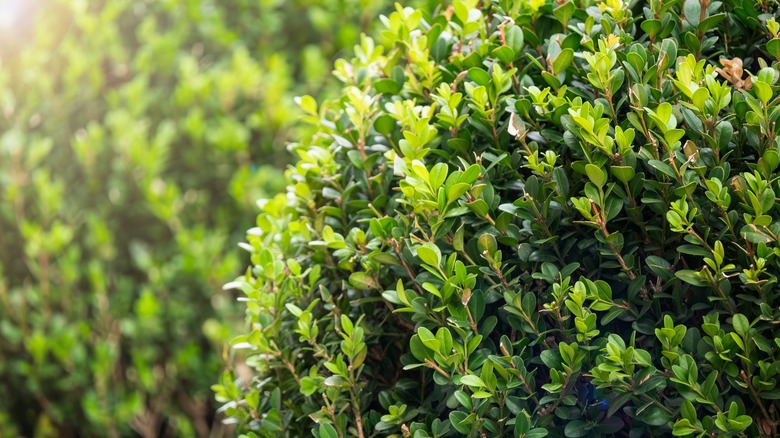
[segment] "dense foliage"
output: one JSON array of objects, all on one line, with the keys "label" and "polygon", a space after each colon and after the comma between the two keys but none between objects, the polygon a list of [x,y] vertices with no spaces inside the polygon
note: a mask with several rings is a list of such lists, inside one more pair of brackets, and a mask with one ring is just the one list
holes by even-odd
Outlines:
[{"label": "dense foliage", "polygon": [[377,3],[360,0],[326,1],[174,0],[30,1],[0,1],[0,263],[0,436],[206,436],[212,427],[216,405],[209,387],[222,368],[223,344],[239,331],[240,308],[220,286],[240,273],[248,260],[233,248],[251,222],[244,213],[255,208],[255,199],[283,188],[282,172],[274,168],[287,162],[284,143],[299,113],[291,96],[300,92],[317,93],[333,81],[323,81],[344,41],[351,45],[376,12]]},{"label": "dense foliage", "polygon": [[337,61],[334,74],[346,85],[340,99],[321,103],[307,96],[298,101],[317,131],[291,146],[300,159],[288,172],[287,192],[262,202],[262,211],[247,238],[253,264],[246,274],[229,285],[246,293],[248,331],[234,347],[247,349],[254,378],[227,372],[215,389],[227,412],[249,436],[314,435],[323,438],[390,435],[410,437],[473,436],[774,436],[779,432],[780,304],[777,281],[780,269],[779,151],[780,30],[777,1],[726,0],[570,1],[456,0],[431,14],[401,5],[383,19],[380,39],[363,38],[352,60]]}]

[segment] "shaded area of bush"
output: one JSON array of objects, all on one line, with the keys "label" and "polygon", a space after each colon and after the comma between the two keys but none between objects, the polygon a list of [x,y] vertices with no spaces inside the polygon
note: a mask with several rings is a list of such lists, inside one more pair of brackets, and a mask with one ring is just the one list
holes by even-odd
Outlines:
[{"label": "shaded area of bush", "polygon": [[[222,284],[242,271],[246,261],[233,248],[248,225],[245,212],[255,208],[255,199],[282,188],[281,169],[289,161],[283,146],[299,115],[291,96],[301,92],[317,93],[328,87],[332,59],[346,41],[351,45],[374,12],[374,1],[251,1],[247,0],[83,1],[38,0],[4,2],[0,38],[0,298],[0,436],[111,436],[206,435],[213,425],[215,407],[208,387],[222,366],[223,344],[238,327],[228,321],[240,319],[233,297],[220,292]],[[22,8],[14,21],[7,20],[12,7]]]},{"label": "shaded area of bush", "polygon": [[777,276],[780,272],[780,211],[778,207],[780,36],[777,2],[728,1],[456,1],[433,12],[400,7],[384,18],[379,40],[363,38],[354,58],[336,62],[335,75],[345,84],[341,99],[321,102],[303,97],[299,103],[317,130],[292,147],[300,160],[288,173],[287,193],[266,200],[246,243],[252,247],[252,269],[229,285],[245,292],[250,330],[234,346],[247,351],[254,376],[229,371],[215,388],[227,411],[250,436],[305,435],[311,428],[317,437],[370,436],[438,437],[443,436],[776,436],[778,431],[779,351]]}]

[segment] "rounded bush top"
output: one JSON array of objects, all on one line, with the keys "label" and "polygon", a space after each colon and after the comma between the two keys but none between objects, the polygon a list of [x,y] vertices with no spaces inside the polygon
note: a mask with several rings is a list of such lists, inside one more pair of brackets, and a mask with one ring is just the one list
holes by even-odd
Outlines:
[{"label": "rounded bush top", "polygon": [[780,272],[780,211],[776,205],[780,143],[777,136],[780,41],[776,2],[730,1],[455,1],[432,12],[401,6],[385,17],[379,40],[363,37],[352,60],[337,60],[334,73],[346,85],[340,99],[318,105],[310,96],[299,99],[306,121],[318,127],[316,133],[289,146],[300,159],[288,172],[288,193],[261,202],[262,213],[247,238],[253,267],[232,285],[245,291],[249,332],[237,340],[255,374],[251,379],[228,372],[215,388],[229,415],[250,436],[296,435],[312,429],[317,437],[368,436],[543,436],[776,435],[779,321],[776,275]]}]

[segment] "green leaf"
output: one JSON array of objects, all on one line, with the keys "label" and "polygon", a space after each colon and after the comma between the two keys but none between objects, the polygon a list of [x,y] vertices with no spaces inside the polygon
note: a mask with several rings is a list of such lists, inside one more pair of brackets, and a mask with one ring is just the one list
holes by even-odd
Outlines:
[{"label": "green leaf", "polygon": [[457,390],[453,393],[458,402],[469,411],[472,410],[472,406],[473,406],[471,398],[465,391],[461,390]]},{"label": "green leaf", "polygon": [[562,23],[565,26],[567,26],[570,19],[577,9],[573,1],[566,1],[558,6],[552,11],[558,21]]},{"label": "green leaf", "polygon": [[316,381],[316,380],[310,377],[303,377],[301,380],[300,392],[306,396],[310,396],[316,392],[319,388],[319,386]]},{"label": "green leaf", "polygon": [[478,179],[481,173],[481,167],[477,164],[473,164],[466,169],[462,174],[458,182],[467,184],[471,185]]},{"label": "green leaf", "polygon": [[685,282],[692,285],[697,286],[705,286],[708,284],[700,277],[699,277],[697,272],[692,270],[682,270],[675,272],[675,276]]},{"label": "green leaf", "polygon": [[692,100],[694,104],[700,111],[704,111],[706,102],[710,95],[709,90],[703,87],[696,90],[693,94]]},{"label": "green leaf", "polygon": [[766,170],[768,174],[769,173],[773,173],[780,165],[780,154],[776,150],[772,149],[767,149],[759,162],[759,166]]},{"label": "green leaf", "polygon": [[485,385],[481,378],[477,376],[473,375],[465,375],[460,378],[461,384],[467,385],[471,387],[485,387]]},{"label": "green leaf", "polygon": [[635,175],[635,172],[633,168],[629,166],[611,166],[610,169],[611,173],[620,181],[624,183],[628,183],[628,182],[632,181]]},{"label": "green leaf", "polygon": [[478,244],[478,248],[481,253],[487,252],[491,257],[497,250],[497,245],[495,237],[492,234],[486,233],[479,237]]},{"label": "green leaf", "polygon": [[640,26],[645,33],[653,37],[659,34],[662,29],[662,23],[658,20],[652,19],[650,20],[644,20]]},{"label": "green leaf", "polygon": [[769,101],[772,97],[773,93],[770,86],[763,82],[757,81],[753,83],[756,96],[766,106]]},{"label": "green leaf", "polygon": [[486,217],[489,211],[489,207],[485,201],[481,199],[477,199],[476,201],[470,202],[466,204],[478,217],[482,218]]},{"label": "green leaf", "polygon": [[589,434],[590,428],[586,427],[588,425],[583,421],[579,420],[575,420],[567,423],[564,429],[564,433],[567,438],[577,438],[586,436]]},{"label": "green leaf", "polygon": [[648,164],[665,175],[671,178],[676,179],[676,175],[674,171],[671,166],[667,164],[657,160],[648,160]]},{"label": "green leaf", "polygon": [[603,170],[599,167],[595,165],[591,164],[587,164],[585,168],[588,177],[597,187],[602,188],[606,182],[607,178]]},{"label": "green leaf", "polygon": [[320,438],[339,438],[338,434],[334,427],[327,423],[322,423],[319,428],[319,434]]},{"label": "green leaf", "polygon": [[391,74],[391,78],[398,83],[401,84],[405,83],[406,79],[406,76],[404,68],[400,65],[397,65],[393,67]]},{"label": "green leaf", "polygon": [[677,57],[677,51],[678,45],[677,41],[671,38],[665,38],[661,44],[661,54],[663,62],[660,67],[660,70],[665,70],[676,61]]},{"label": "green leaf", "polygon": [[505,41],[507,46],[512,49],[516,56],[520,55],[523,49],[524,38],[522,29],[516,25],[510,25],[505,31]]},{"label": "green leaf", "polygon": [[435,245],[431,243],[426,243],[421,246],[417,248],[417,254],[423,262],[429,265],[434,266],[440,266],[441,260],[441,252],[439,248]]},{"label": "green leaf", "polygon": [[440,352],[441,343],[433,334],[431,331],[424,327],[419,327],[417,333],[419,338],[426,347],[436,352]]},{"label": "green leaf", "polygon": [[672,416],[667,412],[663,409],[657,406],[651,406],[644,411],[641,416],[640,419],[644,422],[652,426],[661,426],[666,424],[672,420]]},{"label": "green leaf", "polygon": [[740,235],[750,242],[756,244],[765,243],[770,243],[773,239],[757,226],[751,224],[747,224],[740,229]]},{"label": "green leaf", "polygon": [[688,400],[683,400],[683,403],[680,408],[680,413],[682,417],[691,421],[692,422],[696,421],[698,417],[696,410],[692,403]]},{"label": "green leaf", "polygon": [[755,82],[761,82],[767,85],[773,85],[776,81],[777,74],[775,70],[771,67],[763,67],[758,73],[756,77]]},{"label": "green leaf", "polygon": [[451,202],[455,201],[471,189],[471,184],[461,183],[456,183],[447,189],[447,201]]},{"label": "green leaf", "polygon": [[555,74],[557,74],[565,70],[571,64],[574,57],[574,53],[572,49],[568,48],[562,50],[553,62],[553,70]]},{"label": "green leaf", "polygon": [[607,412],[607,416],[610,417],[627,403],[631,399],[631,394],[622,394],[613,400],[609,403],[609,407]]},{"label": "green leaf", "polygon": [[540,353],[540,358],[547,367],[551,369],[559,369],[562,365],[560,355],[558,351],[554,350],[545,350]]},{"label": "green leaf", "polygon": [[350,284],[356,288],[362,290],[366,290],[370,289],[374,287],[374,283],[371,277],[365,272],[359,271],[354,273],[350,275],[349,280]]},{"label": "green leaf", "polygon": [[460,411],[451,411],[448,416],[451,423],[454,428],[463,435],[467,435],[470,431],[470,427],[469,416],[467,413]]},{"label": "green leaf", "polygon": [[379,133],[383,135],[387,135],[391,133],[395,129],[396,125],[396,121],[392,116],[388,114],[384,114],[376,119],[374,123],[374,129]]},{"label": "green leaf", "polygon": [[678,141],[685,135],[685,131],[682,129],[668,129],[664,134],[664,138],[666,142],[670,147]]},{"label": "green leaf", "polygon": [[392,79],[380,79],[374,83],[374,86],[377,91],[381,93],[391,95],[395,95],[399,93],[402,89],[402,84],[397,82]]},{"label": "green leaf", "polygon": [[478,67],[474,67],[468,70],[468,77],[478,85],[482,86],[486,86],[490,83],[491,79],[489,74],[484,70]]},{"label": "green leaf", "polygon": [[690,24],[694,26],[698,26],[701,21],[701,16],[702,8],[699,0],[685,0],[683,7],[685,18]]},{"label": "green leaf", "polygon": [[687,436],[696,432],[696,429],[692,428],[689,419],[681,419],[674,423],[672,432],[674,436]]},{"label": "green leaf", "polygon": [[427,358],[433,358],[429,350],[428,350],[418,334],[411,337],[409,347],[411,352],[414,357],[421,362],[424,362]]},{"label": "green leaf", "polygon": [[780,61],[780,38],[774,38],[766,43],[766,47],[768,52],[779,61]]},{"label": "green leaf", "polygon": [[720,14],[712,15],[702,20],[698,27],[700,32],[704,33],[711,29],[715,28],[727,15],[722,13]]},{"label": "green leaf", "polygon": [[746,316],[742,314],[735,314],[732,318],[732,324],[736,333],[742,337],[746,337],[750,328],[750,324]]},{"label": "green leaf", "polygon": [[343,331],[349,336],[351,335],[354,330],[354,326],[352,322],[347,315],[343,314],[342,314],[340,318],[341,326]]},{"label": "green leaf", "polygon": [[297,101],[302,110],[308,114],[313,115],[317,115],[317,102],[313,97],[308,95],[304,95],[297,99]]},{"label": "green leaf", "polygon": [[505,46],[501,46],[494,49],[492,53],[494,57],[498,58],[499,60],[505,64],[509,64],[513,62],[516,57],[515,52],[509,47]]},{"label": "green leaf", "polygon": [[729,142],[731,141],[734,132],[733,127],[730,122],[725,120],[720,122],[716,125],[716,137],[715,139],[718,146],[721,150],[727,150]]},{"label": "green leaf", "polygon": [[525,434],[530,428],[530,418],[528,414],[523,410],[517,414],[516,418],[515,423],[516,432],[521,435]]},{"label": "green leaf", "polygon": [[441,187],[445,180],[447,176],[448,171],[446,163],[437,163],[430,171],[429,178],[429,182],[434,192],[435,192]]},{"label": "green leaf", "polygon": [[384,252],[375,252],[368,255],[369,259],[377,263],[388,265],[400,265],[399,260],[392,254]]}]

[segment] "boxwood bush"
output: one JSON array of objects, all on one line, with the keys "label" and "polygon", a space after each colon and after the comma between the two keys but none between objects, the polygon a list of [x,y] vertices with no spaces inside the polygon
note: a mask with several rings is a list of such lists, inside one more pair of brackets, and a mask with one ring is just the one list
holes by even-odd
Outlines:
[{"label": "boxwood bush", "polygon": [[319,103],[305,95],[298,102],[317,131],[290,145],[299,162],[287,171],[287,192],[260,202],[262,210],[244,245],[253,259],[245,275],[226,286],[244,291],[248,330],[233,347],[247,350],[248,360],[224,375],[215,390],[226,411],[249,437],[309,434],[322,438],[383,436],[424,437],[463,436],[774,436],[779,432],[780,322],[780,211],[778,207],[780,35],[777,1],[738,0],[568,1],[456,0],[432,13],[401,6],[383,18],[379,39],[362,38],[353,58],[336,62],[334,73],[345,85],[340,99]]},{"label": "boxwood bush", "polygon": [[0,2],[0,363],[0,437],[220,436],[226,431],[214,417],[216,406],[209,388],[222,367],[224,343],[241,330],[239,309],[232,295],[221,293],[221,285],[242,272],[248,258],[232,248],[252,222],[245,214],[264,193],[273,193],[285,187],[279,167],[288,162],[283,139],[291,134],[297,114],[292,93],[318,93],[336,82],[323,80],[335,55],[347,41],[350,46],[384,3],[361,0],[297,0],[291,1],[205,0],[5,0]]}]

